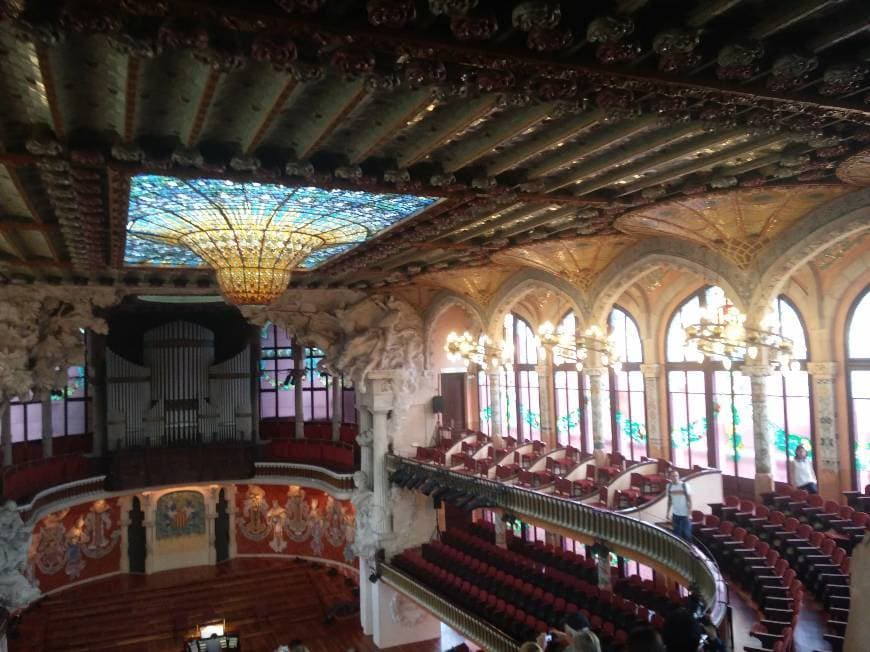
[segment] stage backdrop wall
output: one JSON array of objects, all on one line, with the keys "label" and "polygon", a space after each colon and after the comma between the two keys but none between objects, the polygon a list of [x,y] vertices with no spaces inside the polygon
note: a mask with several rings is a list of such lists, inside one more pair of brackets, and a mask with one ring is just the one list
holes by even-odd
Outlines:
[{"label": "stage backdrop wall", "polygon": [[291,485],[237,485],[236,498],[236,541],[237,555],[260,554],[315,557],[346,563],[353,563],[354,556],[351,550],[355,529],[353,505],[349,501],[337,500],[328,494],[318,490]]},{"label": "stage backdrop wall", "polygon": [[27,570],[31,578],[43,592],[49,592],[69,584],[120,571],[121,551],[120,508],[116,497],[80,504],[46,515],[34,527],[30,550]]}]

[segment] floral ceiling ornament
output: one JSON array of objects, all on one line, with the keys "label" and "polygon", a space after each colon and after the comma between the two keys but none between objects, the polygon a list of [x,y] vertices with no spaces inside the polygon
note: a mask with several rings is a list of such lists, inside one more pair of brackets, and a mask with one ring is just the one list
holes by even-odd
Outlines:
[{"label": "floral ceiling ornament", "polygon": [[700,42],[700,31],[681,28],[671,28],[661,32],[654,37],[652,48],[659,56],[658,66],[661,71],[674,73],[686,71],[699,64],[701,60],[701,55],[695,51]]},{"label": "floral ceiling ornament", "polygon": [[463,41],[480,41],[487,40],[497,33],[499,26],[497,18],[494,15],[489,14],[481,16],[452,16],[450,25],[451,31],[456,38]]},{"label": "floral ceiling ornament", "polygon": [[844,63],[831,66],[825,72],[822,79],[823,83],[819,88],[819,93],[826,96],[836,96],[848,93],[858,89],[868,73],[868,68],[866,64],[860,63]]},{"label": "floral ceiling ornament", "polygon": [[603,63],[611,64],[616,63],[627,63],[633,61],[639,57],[643,50],[639,43],[624,39],[634,31],[634,23],[630,17],[622,17],[604,16],[592,20],[587,29],[587,40],[594,43],[599,43],[596,53],[596,58]]},{"label": "floral ceiling ornament", "polygon": [[369,22],[376,27],[387,27],[396,29],[404,27],[416,18],[416,10],[414,0],[368,0],[366,7],[368,15]]},{"label": "floral ceiling ornament", "polygon": [[760,41],[747,40],[726,45],[719,52],[717,58],[717,75],[720,79],[735,80],[746,80],[758,72],[758,64],[764,55],[764,46]]},{"label": "floral ceiling ornament", "polygon": [[512,11],[512,23],[515,28],[527,33],[535,30],[551,30],[557,27],[561,19],[561,8],[559,2],[550,2],[542,0],[534,0],[519,3]]},{"label": "floral ceiling ornament", "polygon": [[809,74],[818,67],[818,57],[812,54],[791,53],[780,57],[775,60],[772,66],[770,75],[766,81],[767,88],[776,91],[784,91],[794,88],[806,80]]}]

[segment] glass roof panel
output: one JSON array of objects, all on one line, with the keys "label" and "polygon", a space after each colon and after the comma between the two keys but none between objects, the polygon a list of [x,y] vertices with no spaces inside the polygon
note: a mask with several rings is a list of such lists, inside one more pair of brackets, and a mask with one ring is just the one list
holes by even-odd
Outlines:
[{"label": "glass roof panel", "polygon": [[382,194],[336,189],[330,190],[312,187],[292,187],[252,182],[243,183],[220,179],[186,179],[154,175],[136,175],[131,181],[124,263],[130,265],[188,267],[206,267],[205,261],[178,240],[192,234],[218,227],[239,232],[267,229],[276,233],[276,240],[281,241],[291,232],[309,236],[319,244],[298,266],[309,269],[366,241],[397,223],[420,212],[434,203],[436,198],[394,194]]}]

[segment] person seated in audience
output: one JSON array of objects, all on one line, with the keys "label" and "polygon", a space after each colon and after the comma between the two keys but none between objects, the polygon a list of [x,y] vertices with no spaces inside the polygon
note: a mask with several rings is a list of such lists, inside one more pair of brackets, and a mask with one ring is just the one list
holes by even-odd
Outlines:
[{"label": "person seated in audience", "polygon": [[806,491],[811,494],[818,494],[817,479],[814,472],[811,460],[809,459],[807,450],[803,445],[799,445],[795,450],[795,455],[791,462],[791,475],[794,485],[798,488]]},{"label": "person seated in audience", "polygon": [[650,625],[644,625],[630,630],[626,646],[626,652],[665,652],[664,644],[655,628]]},{"label": "person seated in audience", "polygon": [[692,500],[688,485],[680,479],[678,469],[672,468],[669,473],[669,482],[666,488],[667,500],[666,518],[672,518],[673,531],[675,535],[691,543],[692,539],[692,530],[689,518],[692,508]]},{"label": "person seated in audience", "polygon": [[310,652],[309,648],[304,645],[301,640],[295,639],[289,643],[290,652]]},{"label": "person seated in audience", "polygon": [[695,617],[690,611],[683,607],[672,612],[665,623],[662,635],[667,652],[697,652],[701,643],[702,634],[700,626]]},{"label": "person seated in audience", "polygon": [[[589,622],[585,616],[578,612],[567,617],[563,623],[562,630],[551,630],[550,634],[551,646],[547,648],[563,650],[567,652],[600,652],[600,646],[596,636],[589,631]],[[597,649],[593,644],[598,644]],[[591,634],[591,638],[586,634]]]}]

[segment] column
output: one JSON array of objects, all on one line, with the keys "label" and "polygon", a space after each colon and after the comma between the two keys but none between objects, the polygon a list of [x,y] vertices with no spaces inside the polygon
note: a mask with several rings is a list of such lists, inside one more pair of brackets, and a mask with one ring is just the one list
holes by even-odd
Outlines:
[{"label": "column", "polygon": [[2,442],[3,454],[3,466],[7,467],[13,464],[11,430],[11,420],[10,405],[8,399],[3,399],[0,402],[0,442]]},{"label": "column", "polygon": [[140,497],[140,506],[143,512],[143,526],[145,529],[145,546],[146,550],[145,563],[145,574],[148,575],[154,572],[156,531],[155,527],[156,507],[156,501],[150,492],[143,492]]},{"label": "column", "polygon": [[466,374],[466,383],[465,390],[467,418],[467,427],[472,430],[481,431],[479,397],[477,373],[469,370]]},{"label": "column", "polygon": [[373,466],[373,450],[372,445],[373,441],[372,432],[369,428],[360,431],[356,438],[357,443],[360,447],[360,460],[361,458],[360,470],[365,474],[368,484],[366,488],[372,490],[372,484],[374,471]]},{"label": "column", "polygon": [[603,418],[603,409],[602,374],[606,373],[606,369],[601,367],[593,366],[584,369],[589,378],[590,386],[590,406],[594,455],[596,466],[603,466],[606,462],[605,442],[604,440],[605,434]]},{"label": "column", "polygon": [[217,503],[219,495],[220,487],[213,485],[208,487],[205,493],[205,516],[206,532],[208,544],[208,561],[209,565],[215,565],[217,560],[216,549],[216,538],[215,527],[217,515]]},{"label": "column", "polygon": [[342,382],[340,376],[330,376],[332,397],[332,437],[333,441],[340,441],[340,430],[342,422],[342,412],[343,408],[342,395]]},{"label": "column", "polygon": [[374,585],[368,579],[374,568],[369,565],[369,561],[363,557],[359,557],[359,579],[360,601],[360,621],[363,633],[368,636],[373,635],[373,599],[372,594]]},{"label": "column", "polygon": [[551,450],[557,447],[557,439],[554,426],[553,392],[553,378],[551,357],[547,356],[545,360],[535,366],[538,377],[539,386],[540,420],[541,439]]},{"label": "column", "polygon": [[642,364],[640,368],[644,378],[644,389],[646,413],[646,428],[648,443],[648,456],[666,459],[670,457],[667,446],[662,437],[661,420],[659,406],[660,394],[659,396],[661,364]]},{"label": "column", "polygon": [[771,465],[772,447],[772,440],[767,415],[767,377],[772,373],[769,364],[745,364],[740,372],[750,377],[751,392],[756,474],[755,479],[755,492],[758,499],[764,493],[773,491],[774,483]]},{"label": "column", "polygon": [[129,542],[128,538],[130,521],[130,512],[132,508],[132,494],[125,496],[121,496],[118,500],[120,512],[120,519],[119,523],[120,531],[120,541],[119,543],[121,551],[120,570],[123,573],[129,573],[129,549],[128,551]]},{"label": "column", "polygon": [[389,516],[389,483],[386,463],[387,445],[388,441],[387,432],[387,410],[382,410],[372,411],[373,467],[372,482],[374,511],[376,520],[375,524],[380,534],[387,534],[391,532],[391,520]]},{"label": "column", "polygon": [[250,344],[250,393],[251,415],[251,441],[259,444],[260,394],[261,370],[260,371],[261,348],[261,328],[255,325],[251,325],[249,338]]},{"label": "column", "polygon": [[48,458],[53,456],[53,431],[52,412],[51,395],[49,390],[42,393],[41,404],[42,441],[43,458]]},{"label": "column", "polygon": [[232,559],[236,557],[237,553],[236,526],[237,507],[236,500],[236,485],[230,484],[223,487],[227,503],[229,534],[228,558]]},{"label": "column", "polygon": [[496,545],[502,548],[507,548],[506,537],[506,531],[507,529],[506,524],[502,517],[502,514],[498,514],[494,522],[495,528],[495,545]]},{"label": "column", "polygon": [[500,380],[501,373],[491,370],[486,372],[488,377],[490,404],[491,422],[491,434],[501,437],[505,436],[504,425],[504,415],[501,403]]},{"label": "column", "polygon": [[88,394],[91,399],[89,415],[92,434],[92,454],[96,457],[101,457],[107,449],[107,414],[106,381],[106,336],[89,330],[88,334],[87,351]]},{"label": "column", "polygon": [[840,477],[839,442],[837,428],[835,385],[838,364],[834,362],[808,362],[807,369],[811,378],[815,441],[814,455],[821,493],[836,495],[847,485],[847,480]]},{"label": "column", "polygon": [[304,439],[304,412],[303,389],[302,385],[304,376],[304,348],[294,337],[293,348],[293,359],[294,365],[293,376],[295,380],[294,386],[295,414],[295,439]]}]

